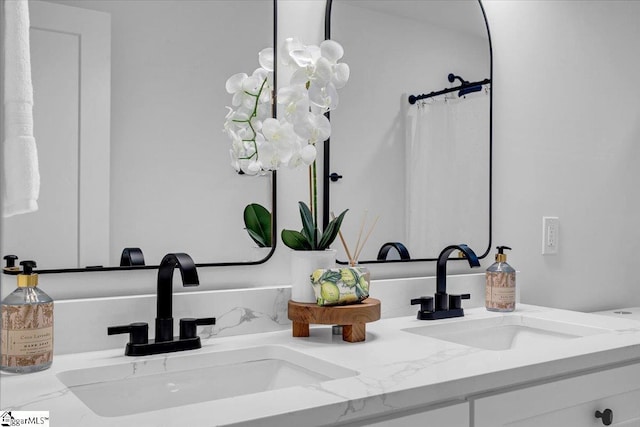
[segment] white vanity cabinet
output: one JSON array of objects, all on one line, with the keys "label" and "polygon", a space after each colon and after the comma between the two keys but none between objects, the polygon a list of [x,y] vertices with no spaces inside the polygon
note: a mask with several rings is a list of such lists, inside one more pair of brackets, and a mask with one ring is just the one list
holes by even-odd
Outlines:
[{"label": "white vanity cabinet", "polygon": [[346,424],[339,424],[344,427],[358,427],[362,426],[373,427],[408,427],[423,426],[427,427],[431,426],[438,427],[470,427],[469,403],[463,402],[435,409],[426,409],[422,410],[418,409],[400,414],[389,415],[363,421],[358,421]]},{"label": "white vanity cabinet", "polygon": [[[621,427],[640,426],[640,364],[626,366],[601,371],[507,392],[479,398],[472,401],[474,416],[474,427],[498,427],[502,426],[517,427],[551,426],[578,427],[610,425]],[[611,411],[613,421],[606,425],[602,418],[595,418],[596,410],[602,413],[607,409]]]}]

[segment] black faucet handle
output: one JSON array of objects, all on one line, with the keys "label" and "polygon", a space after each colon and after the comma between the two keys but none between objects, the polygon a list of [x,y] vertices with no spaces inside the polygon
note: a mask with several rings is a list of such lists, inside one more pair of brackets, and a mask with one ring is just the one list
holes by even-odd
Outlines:
[{"label": "black faucet handle", "polygon": [[197,325],[215,325],[216,321],[216,318],[181,318],[180,321],[180,339],[186,339],[195,338],[197,335]]},{"label": "black faucet handle", "polygon": [[108,327],[107,335],[113,335],[117,334],[130,333],[129,344],[148,344],[148,324],[143,322],[136,322],[128,325],[122,326],[118,326]]},{"label": "black faucet handle", "polygon": [[449,296],[449,309],[460,309],[462,308],[462,304],[461,300],[466,299],[470,299],[470,294],[463,294],[459,295],[451,294]]},{"label": "black faucet handle", "polygon": [[411,305],[413,305],[420,304],[421,308],[420,307],[420,311],[427,312],[432,312],[434,306],[433,297],[429,296],[422,296],[420,297],[415,299],[411,299]]}]

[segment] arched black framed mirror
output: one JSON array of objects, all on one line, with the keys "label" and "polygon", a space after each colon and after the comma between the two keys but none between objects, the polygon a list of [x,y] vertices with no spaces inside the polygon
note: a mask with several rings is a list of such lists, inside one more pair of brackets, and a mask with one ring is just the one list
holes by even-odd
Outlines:
[{"label": "arched black framed mirror", "polygon": [[[251,73],[258,65],[258,51],[276,44],[277,1],[249,0],[240,2],[209,0],[30,0],[31,56],[34,91],[34,131],[40,158],[41,189],[38,212],[4,219],[1,254],[16,254],[22,259],[37,259],[39,273],[57,273],[155,268],[166,252],[188,252],[200,267],[260,264],[268,260],[276,248],[276,173],[260,177],[239,176],[229,164],[230,141],[222,131],[231,96],[225,91],[225,79],[238,72]],[[272,214],[272,247],[258,248],[245,229],[243,213],[246,206],[253,203],[264,205]],[[140,247],[147,265],[128,265],[132,250]],[[236,24],[241,21],[252,31],[241,31]]]},{"label": "arched black framed mirror", "polygon": [[[442,248],[450,244],[466,243],[483,258],[491,249],[492,84],[492,52],[489,28],[480,0],[448,1],[364,0],[326,0],[325,38],[337,40],[345,49],[344,61],[351,66],[350,84],[340,93],[340,106],[331,114],[332,136],[324,145],[324,219],[326,223],[330,212],[350,208],[350,218],[343,223],[342,232],[356,234],[363,214],[368,211],[369,219],[379,215],[378,223],[359,259],[359,263],[434,261]],[[378,259],[382,249],[391,242],[400,244],[407,250],[392,260]],[[346,261],[347,257],[339,250],[338,258]]]}]

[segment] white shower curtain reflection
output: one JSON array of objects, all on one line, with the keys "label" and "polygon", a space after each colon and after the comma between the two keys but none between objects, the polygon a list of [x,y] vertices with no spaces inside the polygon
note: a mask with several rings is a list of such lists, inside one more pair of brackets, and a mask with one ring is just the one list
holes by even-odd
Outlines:
[{"label": "white shower curtain reflection", "polygon": [[[478,191],[479,183],[487,187],[489,152],[487,148],[489,131],[489,96],[483,91],[468,95],[464,98],[445,98],[441,96],[418,104],[408,109],[406,164],[406,196],[408,201],[406,239],[411,254],[437,254],[447,244],[468,243],[474,250],[474,242],[469,240],[473,227],[483,226],[487,224],[475,224],[473,220],[476,213],[488,211],[488,199],[485,192]],[[468,206],[474,206],[470,212]]]}]

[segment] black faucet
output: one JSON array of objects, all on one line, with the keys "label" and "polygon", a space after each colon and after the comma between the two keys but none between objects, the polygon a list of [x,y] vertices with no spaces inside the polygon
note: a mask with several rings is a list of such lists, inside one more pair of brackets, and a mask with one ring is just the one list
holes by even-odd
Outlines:
[{"label": "black faucet", "polygon": [[199,280],[195,264],[189,255],[182,253],[166,254],[159,265],[157,284],[157,316],[155,320],[155,341],[173,341],[172,294],[174,268],[178,267],[181,274],[184,287],[199,286]]},{"label": "black faucet", "polygon": [[139,356],[187,350],[201,348],[200,337],[196,335],[196,325],[214,325],[216,318],[186,318],[180,319],[180,334],[178,339],[174,339],[173,330],[172,303],[172,285],[174,268],[179,267],[182,276],[183,286],[199,286],[199,281],[195,264],[190,256],[184,253],[166,254],[159,265],[157,285],[157,315],[155,321],[155,341],[149,342],[148,338],[148,323],[137,322],[124,326],[108,327],[108,335],[130,333],[130,340],[125,349],[125,356]]},{"label": "black faucet", "polygon": [[[470,298],[470,294],[452,295],[447,294],[446,287],[446,264],[451,253],[456,250],[460,251],[467,260],[471,268],[480,266],[476,253],[464,244],[447,246],[440,254],[437,261],[436,278],[436,292],[434,297],[424,296],[411,300],[411,305],[420,304],[421,307],[417,314],[418,320],[433,320],[464,316],[461,300]],[[435,300],[435,309],[434,306],[434,298]]]}]

